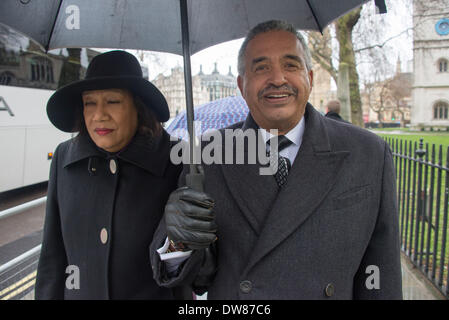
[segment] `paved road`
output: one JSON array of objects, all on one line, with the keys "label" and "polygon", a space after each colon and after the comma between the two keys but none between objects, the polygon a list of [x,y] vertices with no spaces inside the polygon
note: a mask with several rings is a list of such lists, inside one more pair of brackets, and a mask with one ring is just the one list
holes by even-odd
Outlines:
[{"label": "paved road", "polygon": [[401,253],[402,276],[402,280],[403,294],[404,300],[447,300],[433,285],[419,270],[415,268],[406,255]]}]

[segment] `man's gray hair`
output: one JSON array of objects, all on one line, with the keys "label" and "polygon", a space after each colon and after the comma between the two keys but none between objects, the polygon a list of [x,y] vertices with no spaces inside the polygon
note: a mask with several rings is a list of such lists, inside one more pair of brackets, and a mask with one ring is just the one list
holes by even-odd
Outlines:
[{"label": "man's gray hair", "polygon": [[238,58],[238,72],[240,76],[244,75],[245,71],[245,53],[249,42],[259,34],[268,32],[273,31],[286,31],[291,33],[297,37],[301,44],[303,49],[307,69],[310,70],[312,69],[311,55],[309,49],[305,40],[303,36],[295,29],[293,25],[289,23],[284,21],[275,20],[271,20],[259,24],[249,31],[239,51]]}]

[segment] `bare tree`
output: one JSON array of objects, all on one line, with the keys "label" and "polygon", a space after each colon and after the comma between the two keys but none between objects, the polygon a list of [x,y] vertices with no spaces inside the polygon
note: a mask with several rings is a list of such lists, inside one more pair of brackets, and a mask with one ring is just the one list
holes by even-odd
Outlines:
[{"label": "bare tree", "polygon": [[[374,14],[373,3],[368,4],[353,11],[341,17],[330,28],[335,30],[335,39],[338,44],[338,56],[332,52],[332,37],[328,27],[322,35],[315,32],[309,32],[308,37],[313,59],[324,69],[328,71],[336,83],[338,83],[338,67],[335,63],[346,63],[349,67],[351,113],[352,123],[363,126],[362,105],[359,83],[373,82],[373,73],[377,74],[378,80],[386,79],[394,75],[394,67],[387,57],[392,55],[393,50],[389,47],[389,43],[400,37],[406,36],[411,37],[412,27],[408,27],[385,39],[385,32],[386,24],[382,15]],[[405,4],[407,11],[411,12],[411,0],[400,0]],[[396,10],[391,1],[388,6]]]},{"label": "bare tree", "polygon": [[362,6],[357,9],[352,11],[338,19],[335,24],[336,26],[336,33],[339,45],[339,63],[344,63],[348,66],[349,72],[349,85],[350,93],[351,115],[352,123],[359,126],[363,126],[363,121],[362,106],[359,85],[359,78],[357,70],[354,50],[352,33],[355,26],[359,20]]},{"label": "bare tree", "polygon": [[385,105],[386,98],[386,94],[388,89],[388,85],[386,81],[382,82],[377,82],[365,83],[364,86],[365,90],[364,91],[369,108],[375,113],[377,114],[377,118],[379,125],[379,127],[383,127],[383,116],[386,110],[386,103]]},{"label": "bare tree", "polygon": [[164,54],[157,52],[140,50],[136,50],[136,54],[138,57],[140,61],[148,63],[152,72],[155,69],[159,70],[159,73],[164,73],[168,71],[169,69]]},{"label": "bare tree", "polygon": [[400,120],[402,128],[406,122],[406,115],[410,110],[410,105],[407,103],[411,96],[411,79],[410,74],[398,73],[394,77],[384,80],[379,80],[371,82],[365,82],[364,85],[363,95],[365,103],[369,106],[370,110],[377,114],[377,119],[379,122],[379,127],[383,127],[383,123],[387,115],[391,115],[392,119],[390,120]]},{"label": "bare tree", "polygon": [[338,82],[338,71],[334,65],[333,62],[334,59],[331,45],[332,37],[331,38],[330,28],[325,28],[323,31],[323,35],[315,31],[311,31],[307,32],[308,42],[312,58],[315,62],[319,64],[322,68],[328,72],[336,83]]},{"label": "bare tree", "polygon": [[338,58],[332,55],[331,45],[331,36],[329,28],[326,28],[322,35],[316,32],[308,32],[309,45],[311,49],[312,58],[324,69],[329,73],[336,83],[338,83],[338,67],[334,66],[333,60],[337,60],[340,63],[344,63],[348,65],[349,69],[349,81],[351,112],[351,118],[354,125],[363,126],[362,104],[361,102],[359,84],[359,78],[357,70],[356,60],[353,43],[353,30],[360,18],[362,7],[359,8],[345,15],[337,20],[334,26],[339,48],[339,53]]}]

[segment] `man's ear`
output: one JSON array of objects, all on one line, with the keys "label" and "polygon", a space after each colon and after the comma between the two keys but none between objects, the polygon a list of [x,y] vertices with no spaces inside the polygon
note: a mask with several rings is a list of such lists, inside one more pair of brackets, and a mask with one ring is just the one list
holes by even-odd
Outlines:
[{"label": "man's ear", "polygon": [[313,72],[313,70],[310,70],[309,73],[309,81],[311,89],[313,86],[313,77],[314,79],[313,75],[314,77]]},{"label": "man's ear", "polygon": [[244,96],[243,83],[243,77],[240,76],[240,74],[237,78],[237,84],[240,91],[242,95],[243,96]]}]

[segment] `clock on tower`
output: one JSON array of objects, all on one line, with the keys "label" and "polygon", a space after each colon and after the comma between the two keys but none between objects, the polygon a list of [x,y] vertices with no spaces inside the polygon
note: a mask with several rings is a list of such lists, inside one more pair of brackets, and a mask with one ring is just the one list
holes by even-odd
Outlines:
[{"label": "clock on tower", "polygon": [[448,18],[445,18],[441,19],[436,23],[435,28],[436,32],[440,35],[445,35],[449,34],[449,20]]}]

